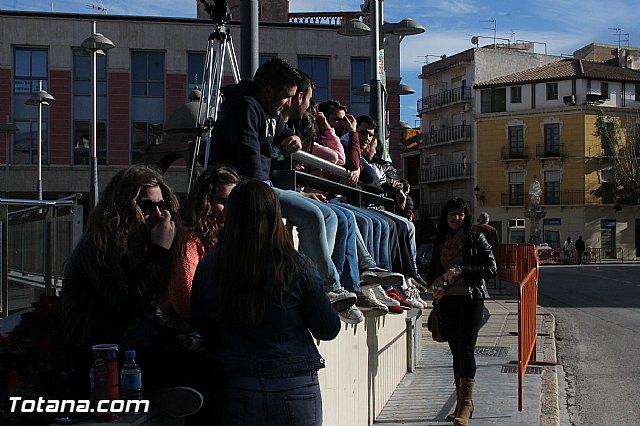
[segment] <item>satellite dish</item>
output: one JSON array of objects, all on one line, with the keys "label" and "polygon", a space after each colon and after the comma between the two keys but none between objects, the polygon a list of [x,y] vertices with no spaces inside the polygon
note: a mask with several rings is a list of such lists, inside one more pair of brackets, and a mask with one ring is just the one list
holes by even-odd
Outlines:
[{"label": "satellite dish", "polygon": [[473,36],[471,39],[471,43],[477,45],[479,40],[477,36]]}]

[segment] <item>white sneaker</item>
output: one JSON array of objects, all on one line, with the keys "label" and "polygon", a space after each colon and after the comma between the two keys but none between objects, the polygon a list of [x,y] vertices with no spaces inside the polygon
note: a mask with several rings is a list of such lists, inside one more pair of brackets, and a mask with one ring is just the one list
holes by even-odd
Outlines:
[{"label": "white sneaker", "polygon": [[352,306],[342,311],[338,311],[339,318],[344,322],[350,324],[356,324],[362,322],[364,319],[364,315],[356,306]]},{"label": "white sneaker", "polygon": [[340,288],[335,291],[328,292],[327,295],[331,304],[335,310],[339,312],[347,310],[351,306],[355,304],[357,298],[355,294],[347,291],[343,288]]},{"label": "white sneaker", "polygon": [[388,296],[380,285],[373,287],[371,290],[375,296],[378,301],[387,306],[400,306],[400,302],[391,298]]},{"label": "white sneaker", "polygon": [[410,304],[416,303],[414,304],[419,305],[421,306],[415,306],[422,309],[426,307],[427,303],[423,300],[420,298],[420,294],[418,289],[416,288],[412,288],[408,291],[409,297],[408,299]]}]

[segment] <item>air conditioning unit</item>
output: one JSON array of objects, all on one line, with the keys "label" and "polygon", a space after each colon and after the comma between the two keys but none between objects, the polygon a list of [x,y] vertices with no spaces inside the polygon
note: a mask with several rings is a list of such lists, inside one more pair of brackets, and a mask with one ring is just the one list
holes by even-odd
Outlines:
[{"label": "air conditioning unit", "polygon": [[470,104],[463,104],[462,106],[462,110],[463,112],[467,112],[472,110],[472,105]]},{"label": "air conditioning unit", "polygon": [[576,102],[575,95],[570,95],[566,96],[563,96],[563,101],[565,105],[572,106],[576,105]]}]

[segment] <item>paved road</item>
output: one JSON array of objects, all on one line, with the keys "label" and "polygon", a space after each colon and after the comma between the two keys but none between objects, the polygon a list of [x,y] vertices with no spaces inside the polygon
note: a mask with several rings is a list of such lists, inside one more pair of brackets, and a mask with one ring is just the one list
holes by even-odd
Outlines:
[{"label": "paved road", "polygon": [[640,265],[576,266],[543,266],[540,274],[538,303],[548,309],[555,315],[557,327],[556,331],[558,360],[564,368],[566,382],[559,387],[566,389],[566,398],[559,403],[565,403],[571,425],[588,426],[640,424]]}]

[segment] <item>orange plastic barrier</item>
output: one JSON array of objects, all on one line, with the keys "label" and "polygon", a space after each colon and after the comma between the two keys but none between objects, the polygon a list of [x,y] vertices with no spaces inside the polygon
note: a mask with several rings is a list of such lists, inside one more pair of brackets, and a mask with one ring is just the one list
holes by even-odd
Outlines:
[{"label": "orange plastic barrier", "polygon": [[523,402],[522,391],[524,376],[529,363],[536,363],[537,318],[536,314],[537,306],[539,262],[535,245],[531,244],[499,244],[495,253],[497,268],[497,274],[500,279],[518,285],[518,401],[518,410],[523,411]]}]

